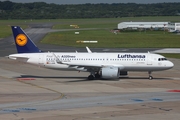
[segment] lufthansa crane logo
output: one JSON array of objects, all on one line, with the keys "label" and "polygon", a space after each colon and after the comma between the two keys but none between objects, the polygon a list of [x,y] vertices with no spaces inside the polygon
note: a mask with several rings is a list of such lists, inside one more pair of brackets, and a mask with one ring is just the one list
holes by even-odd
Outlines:
[{"label": "lufthansa crane logo", "polygon": [[23,46],[26,45],[27,41],[27,37],[23,34],[19,34],[16,38],[16,42],[19,46]]}]

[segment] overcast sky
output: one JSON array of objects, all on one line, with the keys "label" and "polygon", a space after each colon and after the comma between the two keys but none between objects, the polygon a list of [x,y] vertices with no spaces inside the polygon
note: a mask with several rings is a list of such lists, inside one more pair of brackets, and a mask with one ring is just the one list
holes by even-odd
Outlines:
[{"label": "overcast sky", "polygon": [[[14,2],[26,3],[29,2],[27,3],[32,2],[44,2],[48,3],[63,4],[78,4],[93,3],[111,3],[109,4],[114,3],[130,3],[128,2],[133,3],[156,3],[171,2],[180,2],[180,0],[8,0]],[[3,0],[1,1],[6,1],[4,0]]]}]

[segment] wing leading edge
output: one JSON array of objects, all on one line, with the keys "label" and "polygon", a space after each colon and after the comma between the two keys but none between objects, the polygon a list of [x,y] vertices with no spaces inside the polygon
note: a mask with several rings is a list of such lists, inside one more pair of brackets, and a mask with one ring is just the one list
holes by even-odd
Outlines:
[{"label": "wing leading edge", "polygon": [[76,63],[64,62],[59,59],[54,53],[52,53],[53,55],[56,59],[56,63],[58,64],[62,64],[69,65],[69,67],[75,67],[75,66],[87,68],[98,69],[106,67],[117,67],[121,70],[125,69],[124,68],[124,66],[123,65],[111,64],[101,64],[87,63],[89,64]]}]

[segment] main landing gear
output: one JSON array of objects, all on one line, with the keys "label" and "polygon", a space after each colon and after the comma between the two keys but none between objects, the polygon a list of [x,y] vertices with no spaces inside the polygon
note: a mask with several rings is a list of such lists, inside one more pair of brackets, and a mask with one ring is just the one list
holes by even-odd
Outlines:
[{"label": "main landing gear", "polygon": [[[88,80],[92,80],[101,78],[101,74],[100,76],[99,72],[90,72],[92,73],[88,76]],[[154,77],[150,74],[153,72],[149,71],[148,72],[149,76],[149,80],[152,80],[153,78]]]},{"label": "main landing gear", "polygon": [[92,72],[91,73],[88,77],[88,80],[90,80],[98,79],[102,76],[98,73],[100,72],[94,72],[96,73]]},{"label": "main landing gear", "polygon": [[153,72],[150,71],[148,72],[149,76],[149,80],[152,80],[153,78],[151,74]]},{"label": "main landing gear", "polygon": [[94,80],[95,78],[95,76],[91,74],[91,75],[88,76],[88,80]]}]

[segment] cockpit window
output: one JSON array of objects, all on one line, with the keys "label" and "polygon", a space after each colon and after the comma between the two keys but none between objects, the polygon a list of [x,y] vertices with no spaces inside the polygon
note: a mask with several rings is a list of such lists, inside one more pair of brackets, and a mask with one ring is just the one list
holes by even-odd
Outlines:
[{"label": "cockpit window", "polygon": [[164,58],[159,58],[158,61],[166,61],[168,59]]}]

